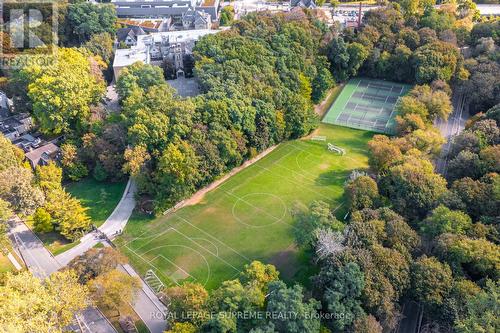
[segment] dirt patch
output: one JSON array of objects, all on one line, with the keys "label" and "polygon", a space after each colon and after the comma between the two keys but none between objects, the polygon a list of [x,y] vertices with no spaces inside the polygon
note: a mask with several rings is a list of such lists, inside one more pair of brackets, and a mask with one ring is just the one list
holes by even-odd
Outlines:
[{"label": "dirt patch", "polygon": [[279,270],[280,274],[280,278],[287,280],[291,280],[297,272],[299,268],[296,262],[296,258],[297,250],[296,246],[293,244],[286,249],[278,253],[269,260],[269,263],[274,265]]},{"label": "dirt patch", "polygon": [[320,170],[325,170],[329,169],[330,165],[326,163],[323,163],[319,165]]}]

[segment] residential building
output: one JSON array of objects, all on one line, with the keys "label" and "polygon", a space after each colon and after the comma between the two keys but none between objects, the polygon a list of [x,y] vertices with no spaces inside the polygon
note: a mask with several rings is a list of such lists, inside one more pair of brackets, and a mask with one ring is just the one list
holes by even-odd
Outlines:
[{"label": "residential building", "polygon": [[136,45],[138,36],[147,34],[146,33],[141,27],[134,26],[136,27],[130,27],[118,29],[116,33],[118,43],[121,45],[122,43],[129,47]]},{"label": "residential building", "polygon": [[200,30],[207,29],[211,29],[212,23],[211,19],[211,15],[203,11],[190,9],[182,15],[182,24],[183,28],[187,30],[191,29]]},{"label": "residential building", "polygon": [[55,144],[50,142],[25,154],[25,159],[29,162],[30,166],[34,169],[39,165],[47,165],[50,161],[54,161],[59,159],[60,155],[60,148]]},{"label": "residential building", "polygon": [[218,19],[218,10],[220,0],[111,0],[111,3],[115,5],[118,18],[119,17],[148,18],[159,18],[172,17],[173,19],[180,20],[183,14],[190,9],[204,11],[210,15],[213,21]]},{"label": "residential building", "polygon": [[121,70],[125,67],[129,66],[138,61],[148,64],[162,66],[165,61],[172,61],[177,73],[182,75],[184,71],[184,63],[183,59],[185,55],[190,55],[194,46],[196,41],[203,36],[210,34],[215,34],[221,30],[211,30],[206,29],[202,30],[194,30],[174,31],[155,33],[148,35],[144,35],[138,36],[137,43],[129,49],[116,49],[113,66],[114,76],[117,81]]},{"label": "residential building", "polygon": [[313,9],[317,8],[317,6],[314,1],[315,0],[292,0],[290,1],[290,5],[293,9],[293,7],[299,7],[304,8]]}]

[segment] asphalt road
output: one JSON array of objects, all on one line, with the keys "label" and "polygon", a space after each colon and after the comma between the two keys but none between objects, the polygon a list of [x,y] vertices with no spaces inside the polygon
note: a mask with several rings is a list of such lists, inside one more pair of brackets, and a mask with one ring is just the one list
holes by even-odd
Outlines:
[{"label": "asphalt road", "polygon": [[437,119],[434,124],[441,132],[446,141],[447,142],[443,145],[440,157],[435,162],[436,171],[446,177],[449,159],[449,153],[453,147],[453,138],[457,135],[465,128],[465,123],[469,116],[466,98],[463,94],[459,93],[453,96],[453,111],[446,122],[441,119]]}]

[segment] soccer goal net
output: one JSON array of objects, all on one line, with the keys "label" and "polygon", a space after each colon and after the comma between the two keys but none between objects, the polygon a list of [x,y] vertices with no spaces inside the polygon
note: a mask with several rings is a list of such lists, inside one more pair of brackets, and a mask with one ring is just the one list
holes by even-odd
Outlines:
[{"label": "soccer goal net", "polygon": [[330,152],[334,152],[340,154],[340,155],[344,155],[346,153],[345,149],[342,148],[334,145],[330,143],[328,143],[328,149]]}]

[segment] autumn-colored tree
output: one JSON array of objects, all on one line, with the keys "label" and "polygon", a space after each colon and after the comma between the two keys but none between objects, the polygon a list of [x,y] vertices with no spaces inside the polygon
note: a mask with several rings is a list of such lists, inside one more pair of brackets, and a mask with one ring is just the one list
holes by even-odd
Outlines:
[{"label": "autumn-colored tree", "polygon": [[6,332],[23,332],[44,333],[49,332],[62,333],[73,320],[75,313],[84,309],[88,306],[88,291],[86,287],[79,284],[75,273],[71,271],[56,272],[44,281],[34,277],[28,270],[15,275],[10,273],[6,275],[3,282],[0,286],[0,293],[2,301],[0,303],[0,326]]},{"label": "autumn-colored tree", "polygon": [[120,310],[126,305],[132,303],[135,297],[136,293],[141,287],[141,282],[139,278],[131,276],[127,273],[118,269],[115,269],[98,276],[89,282],[89,288],[94,298],[99,305],[105,308],[116,310],[120,316]]}]

